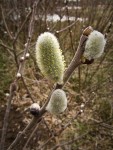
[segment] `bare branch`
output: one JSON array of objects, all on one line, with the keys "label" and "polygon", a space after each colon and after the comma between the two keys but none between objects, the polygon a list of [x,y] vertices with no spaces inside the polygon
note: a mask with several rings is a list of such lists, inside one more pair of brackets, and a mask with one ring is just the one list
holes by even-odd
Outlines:
[{"label": "bare branch", "polygon": [[[24,145],[23,150],[26,150],[26,148],[32,138],[36,132],[39,126],[39,123],[34,129],[30,136],[25,144],[25,147]],[[41,122],[41,121],[40,120],[40,122]]]},{"label": "bare branch", "polygon": [[4,119],[2,131],[2,134],[0,146],[0,150],[4,150],[5,139],[7,131],[8,124],[8,120],[11,106],[11,102],[13,97],[16,90],[16,82],[15,81],[11,84],[10,89],[10,93],[8,99],[7,106]]},{"label": "bare branch", "polygon": [[24,21],[19,29],[19,31],[17,33],[15,38],[14,39],[13,43],[15,43],[18,37],[24,26],[28,20],[28,19],[30,16],[32,12],[31,10],[26,17]]},{"label": "bare branch", "polygon": [[35,102],[27,86],[25,82],[23,77],[21,77],[22,81],[27,92],[33,103]]},{"label": "bare branch", "polygon": [[75,20],[73,23],[58,31],[55,32],[58,33],[58,34],[67,30],[75,25],[79,20]]},{"label": "bare branch", "polygon": [[81,64],[81,59],[84,52],[84,48],[86,40],[87,40],[88,36],[90,33],[91,31],[92,33],[93,28],[90,26],[86,28],[83,32],[82,36],[80,37],[80,41],[76,52],[70,64],[65,72],[64,77],[64,85],[66,83],[71,76],[71,75],[75,69],[76,68]]},{"label": "bare branch", "polygon": [[10,32],[5,19],[4,12],[2,7],[1,5],[2,16],[5,27],[9,36],[12,41],[13,37]]},{"label": "bare branch", "polygon": [[71,62],[64,75],[64,82],[65,84],[77,66],[78,67],[81,63],[81,61],[80,60],[83,54],[84,50],[84,44],[87,39],[87,36],[83,35],[82,35],[80,39],[80,42],[74,57],[73,58]]},{"label": "bare branch", "polygon": [[16,146],[21,139],[23,135],[24,137],[25,133],[27,133],[30,129],[31,131],[31,127],[32,128],[38,123],[42,120],[40,118],[38,121],[36,117],[34,117],[31,121],[29,125],[21,132],[19,132],[16,138],[13,142],[9,147],[7,150],[12,150],[10,149],[14,148],[15,144]]}]

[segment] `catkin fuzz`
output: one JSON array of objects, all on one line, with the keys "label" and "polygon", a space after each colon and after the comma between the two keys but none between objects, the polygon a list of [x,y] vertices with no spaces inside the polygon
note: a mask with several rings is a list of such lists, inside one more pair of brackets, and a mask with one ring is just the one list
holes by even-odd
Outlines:
[{"label": "catkin fuzz", "polygon": [[36,44],[36,60],[40,70],[41,70],[42,74],[46,76],[47,78],[56,82],[62,83],[63,81],[63,77],[65,65],[64,64],[64,59],[62,53],[60,49],[59,43],[57,39],[53,34],[48,32],[45,32],[39,36],[37,41]]},{"label": "catkin fuzz", "polygon": [[64,91],[60,89],[56,89],[58,90],[55,90],[52,94],[49,102],[46,108],[46,110],[50,112],[52,114],[56,115],[62,112],[64,112],[64,111],[67,107],[67,100],[66,95]]},{"label": "catkin fuzz", "polygon": [[93,59],[98,58],[103,54],[105,45],[106,44],[106,40],[103,34],[95,30],[93,32],[92,31],[88,37],[88,40],[86,42],[84,54],[84,57],[88,59],[89,60]]}]

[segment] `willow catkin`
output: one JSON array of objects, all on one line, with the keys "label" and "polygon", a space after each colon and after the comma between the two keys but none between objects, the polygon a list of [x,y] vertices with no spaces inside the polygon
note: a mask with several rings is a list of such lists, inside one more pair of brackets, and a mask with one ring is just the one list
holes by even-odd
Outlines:
[{"label": "willow catkin", "polygon": [[46,76],[48,78],[56,82],[62,83],[63,81],[63,77],[65,65],[64,64],[64,59],[62,53],[60,49],[59,43],[57,39],[53,34],[48,32],[45,32],[39,36],[37,41],[36,44],[36,60],[40,70],[41,70],[42,74]]},{"label": "willow catkin", "polygon": [[56,115],[64,111],[67,107],[67,100],[65,92],[61,89],[56,89],[52,94],[49,102],[46,108],[46,110],[50,112],[52,114]]},{"label": "willow catkin", "polygon": [[106,40],[103,34],[95,30],[93,31],[92,31],[88,37],[88,40],[86,42],[84,54],[83,54],[85,58],[90,59],[88,60],[94,59],[99,57],[103,54],[105,45],[106,44]]}]

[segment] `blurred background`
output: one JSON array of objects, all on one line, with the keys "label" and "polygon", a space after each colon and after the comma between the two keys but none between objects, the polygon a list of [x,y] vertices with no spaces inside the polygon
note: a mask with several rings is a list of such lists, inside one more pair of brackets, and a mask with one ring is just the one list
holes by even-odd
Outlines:
[{"label": "blurred background", "polygon": [[[74,117],[80,105],[88,100],[88,104],[85,109],[84,113],[80,115],[77,119],[73,120],[70,126],[58,137],[56,137],[43,146],[43,150],[48,150],[61,142],[66,142],[77,136],[81,136],[84,132],[89,131],[85,138],[59,148],[58,150],[113,150],[113,75],[113,0],[43,0],[39,0],[36,12],[34,30],[30,45],[29,54],[30,52],[30,59],[26,61],[24,68],[24,80],[31,93],[34,100],[42,106],[46,100],[53,86],[53,84],[42,75],[35,61],[35,44],[37,39],[40,34],[46,31],[54,33],[58,38],[65,60],[67,68],[77,49],[82,32],[87,26],[91,26],[96,30],[100,31],[106,36],[107,42],[104,53],[101,58],[96,60],[91,65],[82,65],[78,67],[64,88],[68,98],[68,109],[62,114],[56,117],[55,117],[48,113],[44,117],[44,121],[43,121],[27,146],[29,150],[33,150],[37,149],[47,141],[50,133],[59,131],[62,125],[67,123],[70,119]],[[18,68],[17,62],[18,62],[23,53],[28,34],[30,19],[30,14],[34,0],[1,0],[0,5],[0,76],[0,134],[3,125],[3,121],[7,100],[5,95],[9,92],[9,87],[15,76]],[[18,83],[18,89],[13,100],[10,114],[8,131],[6,138],[6,149],[15,138],[19,131],[24,129],[31,119],[32,117],[29,113],[28,109],[32,102],[23,82],[20,80]],[[14,46],[11,37],[15,37],[24,21],[25,21],[24,26],[17,39]],[[26,141],[26,138],[22,140],[20,145],[17,145],[16,150],[21,150]]]}]

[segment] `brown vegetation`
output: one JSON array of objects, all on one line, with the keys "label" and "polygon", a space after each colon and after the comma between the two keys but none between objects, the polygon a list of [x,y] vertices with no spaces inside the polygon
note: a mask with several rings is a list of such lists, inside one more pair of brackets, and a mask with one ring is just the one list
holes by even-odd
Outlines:
[{"label": "brown vegetation", "polygon": [[[113,101],[113,43],[112,41],[113,37],[113,4],[112,0],[99,0],[98,2],[95,0],[92,1],[88,0],[71,2],[58,0],[39,0],[34,1],[30,0],[26,1],[4,0],[1,2],[0,29],[0,53],[1,51],[0,60],[0,112],[0,135],[2,146],[1,150],[10,149],[11,143],[14,145],[13,149],[18,150],[56,150],[54,149],[63,150],[109,150],[113,150]],[[107,39],[107,44],[105,50],[105,52],[101,58],[96,60],[89,65],[83,64],[78,66],[69,80],[63,88],[66,92],[68,100],[68,108],[64,113],[57,116],[52,116],[50,113],[41,112],[45,114],[37,119],[30,114],[29,109],[30,105],[34,102],[39,103],[41,107],[44,105],[48,98],[49,93],[53,88],[53,84],[41,74],[35,60],[35,44],[38,36],[45,31],[49,31],[53,33],[58,37],[66,62],[66,66],[68,69],[69,64],[73,57],[77,49],[82,32],[87,26],[90,26],[106,35]],[[26,53],[30,53],[30,58],[23,61],[20,61],[21,56],[26,56]],[[17,78],[16,75],[18,71],[22,73],[22,77]],[[16,144],[14,143],[15,138],[17,139]],[[10,93],[9,97],[6,93]],[[33,122],[30,127],[28,125]]]}]

